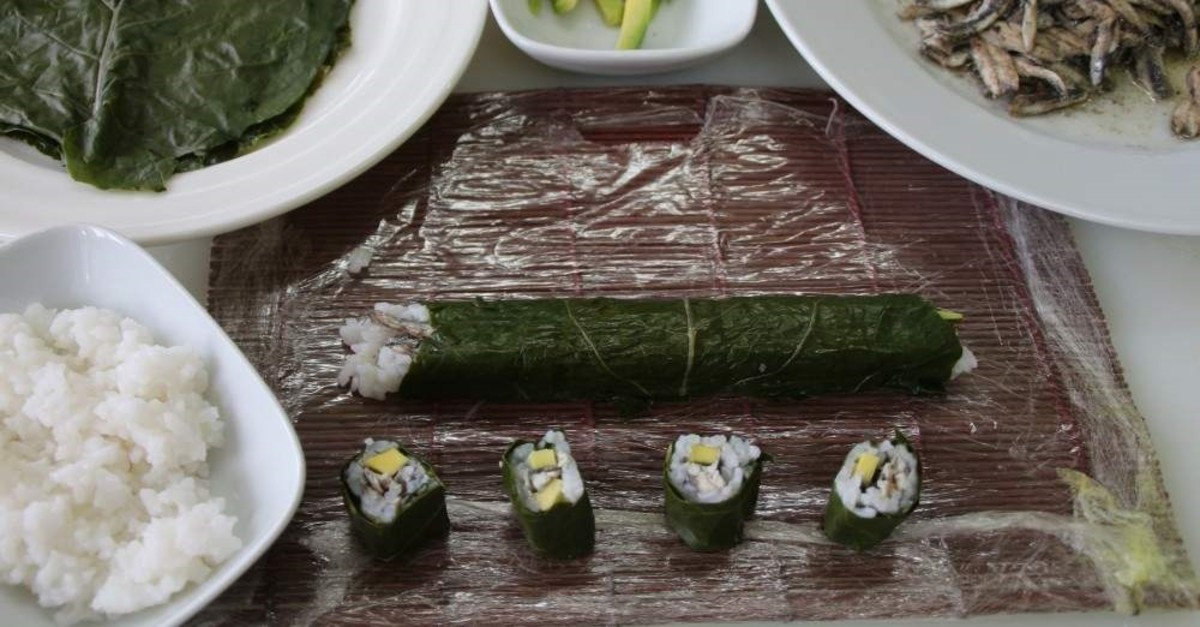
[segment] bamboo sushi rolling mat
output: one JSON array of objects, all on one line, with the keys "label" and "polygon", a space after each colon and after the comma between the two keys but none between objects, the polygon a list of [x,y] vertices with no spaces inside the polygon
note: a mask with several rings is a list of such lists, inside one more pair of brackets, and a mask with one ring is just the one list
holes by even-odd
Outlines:
[{"label": "bamboo sushi rolling mat", "polygon": [[[290,412],[306,453],[309,477],[300,510],[278,543],[247,575],[196,619],[199,624],[517,623],[532,620],[542,624],[956,616],[993,613],[1195,607],[1195,582],[1163,490],[1148,433],[1125,387],[1102,317],[1064,220],[987,192],[908,151],[827,92],[693,88],[554,91],[455,96],[399,150],[349,185],[282,218],[218,238],[212,253],[211,312],[254,362]],[[914,397],[888,392],[776,402],[731,398],[656,405],[647,417],[623,418],[607,404],[515,405],[362,400],[334,384],[344,353],[337,326],[381,301],[569,296],[712,296],[771,293],[869,293],[916,292],[965,315],[959,335],[980,359],[979,369],[953,383],[945,397]],[[734,432],[750,436],[775,458],[764,473],[758,518],[747,526],[748,541],[726,553],[692,553],[663,525],[661,463],[669,442],[684,432]],[[396,437],[435,466],[448,487],[452,534],[405,560],[381,564],[366,557],[351,535],[338,493],[338,468],[369,436]],[[530,556],[502,494],[497,461],[511,438],[534,438],[552,425],[567,429],[597,512],[597,547],[589,558],[555,564]],[[832,478],[852,443],[885,435],[902,429],[920,449],[925,474],[921,505],[891,540],[865,555],[828,543],[818,529]],[[365,275],[346,271],[349,253],[362,245],[374,253]]]}]

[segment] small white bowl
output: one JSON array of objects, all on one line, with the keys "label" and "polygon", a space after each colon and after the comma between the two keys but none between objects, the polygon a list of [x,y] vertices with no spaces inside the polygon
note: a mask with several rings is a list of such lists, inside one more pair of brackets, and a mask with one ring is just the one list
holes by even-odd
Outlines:
[{"label": "small white bowl", "polygon": [[629,75],[650,74],[675,70],[699,63],[730,49],[746,38],[754,22],[759,0],[664,0],[649,27],[641,49],[633,50],[615,50],[619,29],[605,25],[593,0],[581,0],[576,10],[560,15],[553,11],[550,0],[543,0],[542,10],[535,16],[529,9],[528,0],[490,0],[492,11],[501,29],[514,44],[531,57],[550,66],[583,73],[611,75]]},{"label": "small white bowl", "polygon": [[[217,405],[225,419],[225,444],[209,455],[212,494],[225,498],[228,512],[238,517],[235,532],[244,545],[200,585],[190,585],[162,605],[118,618],[103,625],[178,625],[195,614],[243,574],[277,539],[296,511],[304,486],[305,462],[300,443],[286,413],[250,363],[199,303],[164,269],[137,245],[110,231],[90,226],[65,226],[36,233],[0,247],[0,312],[20,312],[36,301],[55,308],[76,308],[89,305],[115,310],[144,324],[160,343],[191,346],[205,358],[210,373],[210,401]],[[52,610],[39,607],[32,594],[21,588],[0,584],[0,623],[26,627],[55,626]]]}]

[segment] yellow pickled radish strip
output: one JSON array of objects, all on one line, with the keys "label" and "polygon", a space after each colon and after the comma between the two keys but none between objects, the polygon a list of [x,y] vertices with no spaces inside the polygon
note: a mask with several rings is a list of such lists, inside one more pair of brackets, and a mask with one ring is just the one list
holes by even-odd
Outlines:
[{"label": "yellow pickled radish strip", "polygon": [[377,473],[387,476],[393,475],[403,467],[407,461],[406,457],[396,449],[389,449],[371,457],[364,462],[365,466]]},{"label": "yellow pickled radish strip", "polygon": [[716,463],[720,457],[720,451],[718,448],[695,443],[691,449],[689,456],[689,462],[705,465],[710,465]]},{"label": "yellow pickled radish strip", "polygon": [[532,470],[536,471],[546,468],[551,468],[558,465],[557,457],[554,449],[542,449],[531,452],[528,458],[528,464]]},{"label": "yellow pickled radish strip", "polygon": [[853,476],[858,477],[864,484],[870,481],[875,474],[881,460],[879,456],[868,452],[860,454],[856,461]]},{"label": "yellow pickled radish strip", "polygon": [[552,508],[558,501],[563,493],[563,483],[561,479],[553,479],[535,494],[535,498],[541,511],[546,511]]}]

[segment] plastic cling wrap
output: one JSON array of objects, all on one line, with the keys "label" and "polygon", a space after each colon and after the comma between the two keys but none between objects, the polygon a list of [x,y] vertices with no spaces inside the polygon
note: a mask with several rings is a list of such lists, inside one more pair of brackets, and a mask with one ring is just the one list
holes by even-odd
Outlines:
[{"label": "plastic cling wrap", "polygon": [[[267,556],[199,617],[202,624],[472,623],[608,623],[974,615],[986,613],[1195,607],[1197,586],[1161,483],[1148,432],[1125,387],[1088,279],[1060,218],[998,198],[921,159],[824,93],[681,88],[665,90],[560,91],[456,97],[398,152],[341,190],[283,218],[216,240],[210,309],[276,389],[295,421],[309,463],[305,497],[293,522]],[[717,297],[757,294],[916,294],[964,315],[957,332],[980,359],[977,370],[949,384],[943,397],[882,391],[781,402],[727,396],[654,404],[648,413],[625,419],[611,403],[518,404],[360,399],[334,384],[345,354],[337,327],[381,302],[568,297]],[[435,467],[445,484],[452,532],[396,565],[376,563],[353,541],[339,495],[338,470],[366,436],[394,438]],[[663,516],[662,453],[684,433],[743,434],[773,456],[742,544],[721,553],[692,552],[668,529]],[[497,461],[511,441],[552,427],[568,430],[596,517],[595,550],[586,557],[566,561],[540,560],[529,552],[502,488]],[[819,529],[832,477],[855,442],[892,436],[898,429],[921,452],[921,504],[885,542],[863,554],[828,541]]]}]

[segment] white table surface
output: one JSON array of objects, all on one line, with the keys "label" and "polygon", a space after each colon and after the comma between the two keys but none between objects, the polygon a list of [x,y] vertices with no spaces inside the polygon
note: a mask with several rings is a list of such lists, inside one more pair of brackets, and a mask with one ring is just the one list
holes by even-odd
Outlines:
[{"label": "white table surface", "polygon": [[[1192,479],[1200,475],[1200,379],[1200,238],[1156,235],[1123,230],[1072,220],[1075,236],[1093,280],[1133,396],[1148,421],[1180,527],[1194,564],[1200,565],[1200,493]],[[491,19],[473,61],[456,89],[465,92],[496,90],[617,85],[719,84],[753,86],[825,86],[781,33],[764,6],[748,41],[732,52],[703,66],[679,72],[642,78],[609,78],[570,74],[539,65],[510,45]],[[977,625],[1113,626],[1117,625],[1200,626],[1200,612],[1178,612],[1130,617],[1109,614],[1000,616],[970,619],[963,624]],[[204,239],[149,249],[201,300],[207,286],[210,239]],[[835,623],[840,626],[921,624],[926,621],[859,621]],[[1193,181],[1180,181],[1180,185],[1194,185]]]}]

